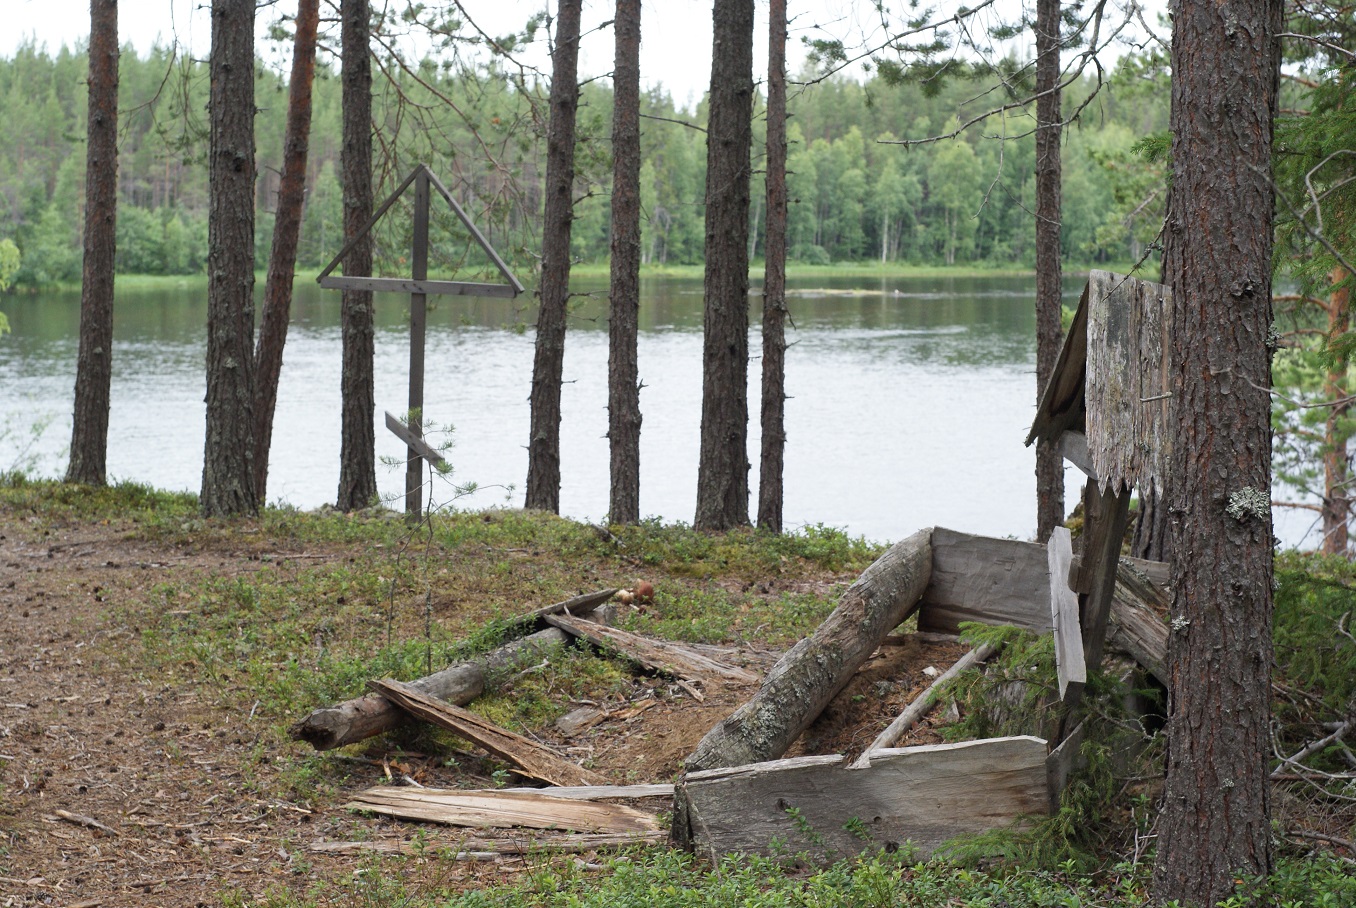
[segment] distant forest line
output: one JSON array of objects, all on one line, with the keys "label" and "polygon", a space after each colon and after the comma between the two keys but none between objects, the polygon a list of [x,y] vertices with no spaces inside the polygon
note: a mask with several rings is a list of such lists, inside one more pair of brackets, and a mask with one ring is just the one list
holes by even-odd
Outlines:
[{"label": "distant forest line", "polygon": [[[1034,120],[1023,110],[992,118],[955,140],[899,145],[943,133],[1004,97],[1002,88],[960,79],[938,86],[892,85],[877,77],[864,81],[836,78],[791,89],[789,254],[793,263],[881,262],[932,265],[1030,266],[1034,257]],[[380,59],[373,90],[379,200],[419,161],[427,163],[518,273],[530,276],[539,250],[545,146],[545,87],[516,80],[492,64],[454,71],[431,59],[409,67]],[[204,271],[207,249],[207,66],[158,49],[142,56],[127,47],[120,61],[120,142],[117,271],[128,274],[195,274]],[[53,54],[28,43],[0,63],[0,92],[8,120],[0,138],[0,238],[13,238],[22,255],[16,286],[34,288],[79,280],[84,197],[85,55],[65,48]],[[1082,263],[1136,260],[1151,246],[1161,224],[1163,171],[1134,152],[1140,139],[1168,128],[1167,77],[1124,57],[1098,95],[1065,133],[1062,236],[1065,259]],[[702,260],[706,153],[705,106],[685,111],[664,91],[642,96],[643,257],[647,264],[685,266]],[[336,72],[320,67],[315,87],[308,186],[298,268],[322,268],[343,244],[340,163],[341,86]],[[609,249],[611,87],[597,79],[582,85],[573,252],[582,263],[604,261]],[[256,262],[263,269],[270,245],[286,112],[286,79],[258,64]],[[443,273],[484,274],[486,260],[453,218],[435,212],[433,267]],[[397,205],[378,228],[378,272],[399,275],[408,246],[409,211]],[[751,254],[763,252],[762,117],[755,120]],[[1065,91],[1065,110],[1076,110],[1095,87],[1087,81]]]}]

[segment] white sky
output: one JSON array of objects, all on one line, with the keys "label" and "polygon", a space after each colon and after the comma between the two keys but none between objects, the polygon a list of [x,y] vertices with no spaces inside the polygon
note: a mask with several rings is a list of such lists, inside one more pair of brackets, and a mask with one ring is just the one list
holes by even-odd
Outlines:
[{"label": "white sky", "polygon": [[[647,84],[662,83],[681,106],[696,102],[708,86],[711,55],[711,0],[645,0],[642,15],[642,78]],[[168,43],[176,38],[204,57],[210,44],[209,0],[121,0],[119,7],[120,42],[131,43],[143,53],[156,42]],[[9,56],[20,42],[32,36],[54,53],[63,44],[72,45],[88,36],[88,0],[2,0],[4,27],[0,39],[0,56]],[[788,0],[789,12],[793,20],[787,47],[793,73],[804,58],[800,37],[828,33],[843,37],[871,29],[873,3],[858,0]],[[609,0],[585,0],[585,39],[581,42],[580,77],[606,74],[612,67],[612,33],[596,27],[611,17],[613,5]],[[489,34],[500,35],[520,27],[534,11],[542,9],[545,0],[463,0],[463,7]],[[766,72],[766,1],[758,0],[754,73]],[[295,11],[296,0],[264,0],[258,16],[261,31],[281,13]],[[549,71],[544,43],[525,59]],[[374,6],[385,2],[399,8],[407,0],[373,0]],[[1001,0],[1005,9],[1017,9],[1021,0]],[[887,5],[907,9],[906,0],[893,0]],[[1149,0],[1148,7],[1159,7],[1165,0]]]}]

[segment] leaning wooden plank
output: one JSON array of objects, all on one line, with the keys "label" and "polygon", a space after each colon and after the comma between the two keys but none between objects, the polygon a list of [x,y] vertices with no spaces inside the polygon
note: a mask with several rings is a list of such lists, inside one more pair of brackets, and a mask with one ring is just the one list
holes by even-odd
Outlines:
[{"label": "leaning wooden plank", "polygon": [[721,678],[748,683],[758,681],[757,675],[744,669],[723,664],[679,645],[648,639],[636,634],[602,625],[591,621],[559,614],[544,615],[544,620],[551,625],[600,647],[614,648],[646,668],[688,680]]},{"label": "leaning wooden plank", "polygon": [[344,807],[407,819],[421,820],[459,826],[480,827],[558,829],[618,835],[653,833],[661,828],[653,815],[628,806],[587,801],[553,798],[543,794],[492,792],[466,792],[438,789],[379,786],[358,793]]},{"label": "leaning wooden plank", "polygon": [[1053,624],[1058,687],[1061,700],[1065,699],[1071,686],[1081,689],[1086,684],[1086,663],[1080,626],[1078,596],[1069,586],[1070,569],[1073,559],[1070,530],[1063,526],[1056,526],[1052,531],[1047,547],[1049,571],[1050,609]]},{"label": "leaning wooden plank", "polygon": [[709,732],[686,761],[687,770],[703,770],[754,763],[779,757],[834,697],[889,633],[915,609],[932,572],[931,530],[922,530],[890,548],[841,596],[837,608],[811,636],[800,641],[778,661],[755,696]]},{"label": "leaning wooden plank", "polygon": [[[394,729],[409,719],[408,713],[377,694],[368,694],[333,706],[316,709],[292,726],[290,732],[293,739],[306,741],[319,750],[326,750],[357,742]],[[568,643],[570,637],[559,629],[549,628],[510,642],[481,658],[456,664],[411,683],[424,693],[457,705],[466,705],[482,693],[487,675],[516,661],[527,651]],[[569,608],[588,614],[616,593],[614,588],[575,597],[535,611],[510,622],[510,626],[526,626],[536,622],[545,614]]]},{"label": "leaning wooden plank", "polygon": [[1031,543],[964,534],[938,527],[933,532],[933,559],[931,581],[923,597],[918,619],[919,630],[957,633],[961,622],[975,622],[994,625],[1010,625],[1045,633],[1052,629],[1048,603],[1048,570],[1044,546]]},{"label": "leaning wooden plank", "polygon": [[880,848],[895,850],[910,842],[924,858],[952,837],[1009,825],[1024,816],[1047,812],[1046,742],[1034,737],[1012,737],[943,745],[877,751],[868,769],[848,770],[841,757],[799,758],[688,774],[680,786],[687,802],[694,846],[710,858],[731,852],[768,853],[776,840],[791,854],[804,852],[826,861]]},{"label": "leaning wooden plank", "polygon": [[936,705],[936,695],[940,690],[963,672],[988,660],[998,651],[998,647],[988,644],[982,644],[967,653],[931,683],[925,691],[918,697],[885,729],[877,737],[849,768],[856,770],[869,767],[875,752],[893,747],[907,731],[911,728]]},{"label": "leaning wooden plank", "polygon": [[515,766],[520,773],[554,785],[567,786],[596,785],[601,783],[601,778],[564,759],[546,747],[515,733],[499,727],[472,713],[423,693],[411,685],[388,679],[370,682],[374,690],[419,718],[449,729]]}]

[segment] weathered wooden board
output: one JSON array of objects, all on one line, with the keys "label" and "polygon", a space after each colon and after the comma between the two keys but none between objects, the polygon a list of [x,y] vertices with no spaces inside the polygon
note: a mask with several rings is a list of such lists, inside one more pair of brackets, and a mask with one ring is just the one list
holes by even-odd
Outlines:
[{"label": "weathered wooden board", "polygon": [[548,789],[532,788],[509,788],[492,790],[499,792],[521,792],[542,794],[557,798],[587,800],[612,799],[633,799],[655,797],[672,797],[675,786],[671,783],[649,783],[648,784],[618,785],[572,786],[553,787]]},{"label": "weathered wooden board", "polygon": [[1053,530],[1047,546],[1049,573],[1050,607],[1052,616],[1058,684],[1061,699],[1065,699],[1070,686],[1082,687],[1086,682],[1086,665],[1079,619],[1079,598],[1069,586],[1068,580],[1072,557],[1071,533],[1066,527],[1057,526]]},{"label": "weathered wooden board", "polygon": [[895,627],[912,613],[928,583],[932,565],[931,530],[922,530],[899,542],[878,558],[840,598],[838,606],[811,636],[801,640],[777,662],[754,697],[709,731],[685,763],[690,770],[712,769],[774,759],[783,755],[792,742],[807,728]]},{"label": "weathered wooden board", "polygon": [[1081,431],[1070,429],[1061,433],[1057,440],[1058,448],[1063,458],[1071,463],[1087,476],[1092,477],[1096,474],[1089,454],[1086,435]]},{"label": "weathered wooden board", "polygon": [[1088,341],[1087,319],[1090,285],[1085,285],[1069,332],[1066,336],[1050,380],[1043,390],[1035,419],[1025,443],[1028,447],[1038,439],[1057,441],[1065,430],[1073,429],[1082,430],[1085,422],[1085,370]]},{"label": "weathered wooden board", "polygon": [[936,694],[946,685],[963,672],[985,662],[998,652],[998,648],[989,644],[983,644],[968,652],[938,677],[884,730],[876,738],[851,766],[852,769],[862,769],[868,767],[875,752],[890,748],[924,716],[936,706]]},{"label": "weathered wooden board", "polygon": [[1011,737],[953,744],[885,750],[874,753],[869,769],[849,769],[841,756],[797,758],[689,774],[679,786],[687,802],[694,845],[710,858],[731,852],[768,853],[776,840],[790,853],[804,852],[826,861],[884,847],[893,850],[910,843],[925,857],[954,836],[1006,826],[1024,816],[1047,813],[1046,742],[1036,737]]},{"label": "weathered wooden board", "polygon": [[1172,307],[1169,290],[1161,285],[1103,271],[1094,271],[1089,274],[1086,379],[1086,435],[1094,473],[1104,491],[1133,487],[1162,489],[1171,437],[1168,411],[1172,390],[1168,357]]},{"label": "weathered wooden board", "polygon": [[555,785],[570,786],[601,784],[602,778],[566,760],[544,746],[500,727],[468,711],[425,694],[414,686],[387,679],[370,682],[374,690],[417,717],[449,729],[515,766],[521,774]]},{"label": "weathered wooden board", "polygon": [[406,444],[408,448],[436,468],[442,469],[446,462],[441,453],[427,443],[423,437],[388,411],[384,411],[386,428]]},{"label": "weathered wooden board", "polygon": [[379,786],[358,793],[344,807],[408,819],[471,827],[521,827],[611,834],[652,833],[660,829],[656,816],[628,806],[560,798],[522,792],[467,792],[438,789]]},{"label": "weathered wooden board", "polygon": [[549,614],[542,617],[547,623],[577,637],[587,640],[597,646],[613,648],[647,668],[688,680],[709,679],[724,679],[747,683],[756,682],[759,676],[747,670],[723,664],[683,646],[663,641],[652,640],[629,632],[561,614]]},{"label": "weathered wooden board", "polygon": [[1168,626],[1159,614],[1166,614],[1168,604],[1165,592],[1142,571],[1141,564],[1158,564],[1151,562],[1136,562],[1126,559],[1119,565],[1111,608],[1111,626],[1108,632],[1107,644],[1126,652],[1165,686],[1168,682],[1166,663],[1169,635]]},{"label": "weathered wooden board", "polygon": [[971,535],[938,527],[933,530],[931,582],[924,593],[918,619],[919,630],[956,633],[961,622],[976,622],[994,625],[1010,625],[1045,633],[1052,631],[1048,600],[1048,569],[1045,547],[1033,543]]},{"label": "weathered wooden board", "polygon": [[1051,814],[1058,811],[1062,793],[1072,775],[1076,770],[1081,769],[1084,762],[1081,756],[1081,748],[1086,736],[1088,721],[1084,720],[1078,724],[1046,758],[1047,786],[1050,800],[1049,809]]},{"label": "weathered wooden board", "polygon": [[369,841],[317,841],[310,844],[308,850],[315,853],[343,854],[366,853],[409,854],[436,854],[439,859],[474,860],[529,854],[572,853],[630,847],[639,844],[654,844],[663,840],[667,834],[661,830],[651,832],[619,834],[566,833],[518,834],[502,839],[459,836],[449,844],[459,850],[450,851],[439,842],[420,842],[392,839]]}]

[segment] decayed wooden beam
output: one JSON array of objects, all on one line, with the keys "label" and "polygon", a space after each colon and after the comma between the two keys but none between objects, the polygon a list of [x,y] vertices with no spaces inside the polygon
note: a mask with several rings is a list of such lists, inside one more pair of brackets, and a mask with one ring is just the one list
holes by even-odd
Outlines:
[{"label": "decayed wooden beam", "polygon": [[911,702],[901,714],[884,730],[877,737],[849,768],[856,770],[869,767],[873,756],[876,752],[891,748],[916,724],[936,706],[935,694],[966,670],[984,663],[999,651],[997,647],[989,644],[982,644],[968,652],[947,670],[935,679],[921,695]]},{"label": "decayed wooden beam", "polygon": [[601,778],[566,760],[546,747],[515,733],[499,727],[472,713],[423,693],[413,686],[388,679],[370,682],[374,690],[420,719],[449,729],[516,767],[519,773],[554,785],[571,786],[602,784]]},{"label": "decayed wooden beam", "polygon": [[916,608],[932,574],[931,530],[922,530],[895,545],[865,571],[842,596],[836,609],[811,636],[800,641],[777,662],[754,697],[712,729],[685,762],[689,771],[741,765],[778,758],[845,685],[891,631]]},{"label": "decayed wooden beam", "polygon": [[[293,740],[305,740],[319,750],[326,750],[354,743],[397,728],[408,719],[408,714],[383,697],[375,694],[369,694],[332,706],[316,709],[293,725],[289,731]],[[479,659],[458,663],[411,683],[424,693],[461,707],[483,693],[486,675],[514,663],[524,652],[567,643],[571,637],[558,629],[549,628],[510,642]],[[590,613],[617,593],[614,588],[577,596],[536,610],[510,622],[510,627],[525,627],[533,625],[545,615],[568,609],[584,614]]]},{"label": "decayed wooden beam", "polygon": [[1048,571],[1044,547],[1033,543],[971,535],[937,527],[932,534],[933,558],[931,580],[924,594],[918,618],[919,630],[958,633],[960,622],[975,622],[994,625],[1009,625],[1044,633],[1052,630],[1048,602]]},{"label": "decayed wooden beam", "polygon": [[457,838],[452,844],[459,850],[447,853],[435,845],[419,844],[403,840],[359,841],[318,841],[308,845],[308,850],[316,853],[347,854],[368,852],[401,854],[428,853],[436,849],[438,857],[448,856],[458,860],[487,860],[529,854],[574,853],[630,847],[639,844],[654,844],[662,840],[666,834],[662,830],[620,834],[596,833],[579,833],[516,835],[507,839],[479,838],[475,837]]},{"label": "decayed wooden beam", "polygon": [[459,826],[508,828],[513,827],[574,830],[580,832],[618,835],[633,834],[653,834],[661,828],[653,815],[628,806],[551,797],[547,794],[492,792],[465,792],[439,789],[380,786],[357,793],[344,807],[407,819],[421,820]]},{"label": "decayed wooden beam", "polygon": [[1058,525],[1053,530],[1047,545],[1049,572],[1050,606],[1052,618],[1059,694],[1062,700],[1066,698],[1068,690],[1072,687],[1080,689],[1086,684],[1087,667],[1080,624],[1078,595],[1070,588],[1069,579],[1073,556],[1070,530]]},{"label": "decayed wooden beam", "polygon": [[1118,568],[1111,610],[1111,625],[1107,640],[1108,644],[1130,655],[1162,684],[1167,685],[1166,663],[1169,634],[1168,626],[1159,615],[1167,610],[1166,594],[1141,569],[1142,562],[1125,559]]},{"label": "decayed wooden beam", "polygon": [[681,783],[694,847],[711,859],[730,852],[768,853],[775,839],[791,854],[805,853],[826,861],[881,848],[894,850],[910,842],[923,858],[954,836],[1006,826],[1025,816],[1047,812],[1046,742],[1036,737],[1012,737],[960,743],[877,751],[868,769],[849,770],[841,756],[799,758],[691,773]]},{"label": "decayed wooden beam", "polygon": [[563,614],[544,615],[544,620],[551,625],[600,647],[611,647],[648,669],[688,680],[720,678],[748,683],[758,681],[758,675],[744,669],[726,665],[680,645],[648,639],[636,634]]}]

